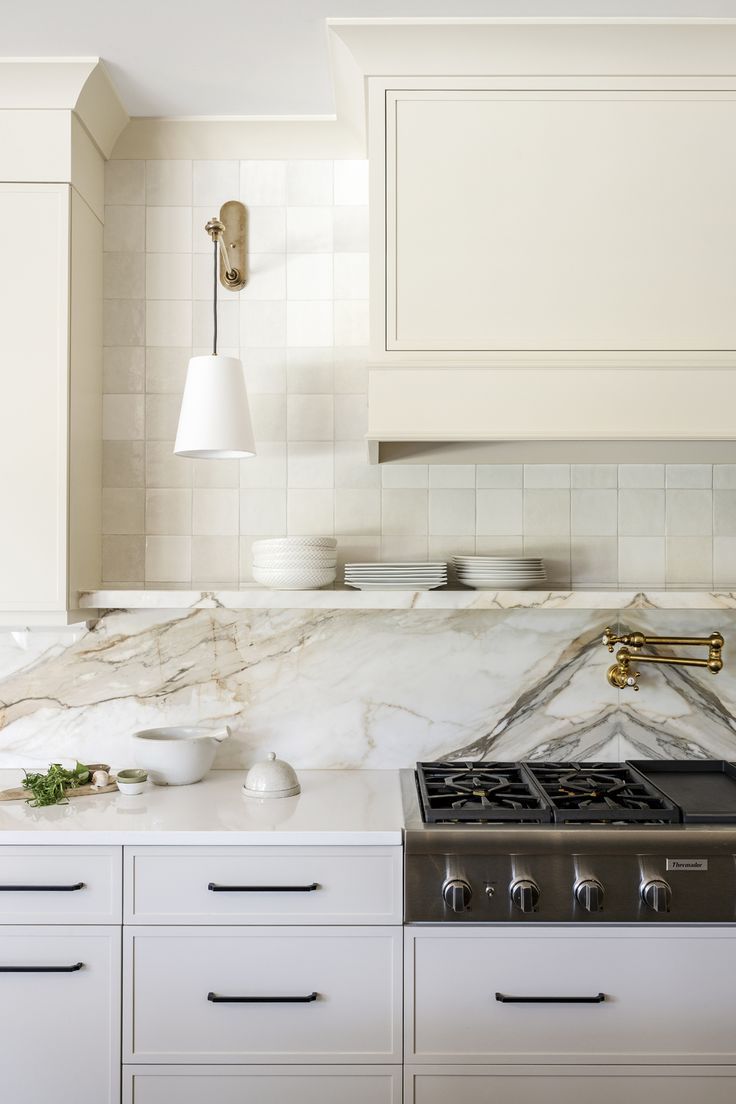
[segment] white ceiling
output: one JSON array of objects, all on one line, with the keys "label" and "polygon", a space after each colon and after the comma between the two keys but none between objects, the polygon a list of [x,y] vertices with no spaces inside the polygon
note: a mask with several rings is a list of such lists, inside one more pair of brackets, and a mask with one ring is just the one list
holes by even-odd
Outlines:
[{"label": "white ceiling", "polygon": [[661,16],[736,17],[736,0],[409,0],[202,0],[0,0],[0,50],[5,57],[101,56],[130,115],[178,116],[195,115],[330,115],[334,112],[325,23],[326,18],[508,16]]}]

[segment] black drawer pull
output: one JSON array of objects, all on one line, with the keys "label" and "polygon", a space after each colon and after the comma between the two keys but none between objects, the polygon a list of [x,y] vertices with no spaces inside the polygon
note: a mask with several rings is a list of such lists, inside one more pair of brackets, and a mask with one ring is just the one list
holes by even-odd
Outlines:
[{"label": "black drawer pull", "polygon": [[318,992],[313,992],[310,994],[302,996],[222,996],[218,995],[213,992],[209,992],[207,996],[208,1001],[215,1003],[310,1003],[318,1000]]},{"label": "black drawer pull", "polygon": [[0,972],[5,973],[68,973],[80,971],[84,965],[81,961],[72,965],[66,966],[0,966]]},{"label": "black drawer pull", "polygon": [[258,885],[221,885],[210,881],[207,887],[209,891],[216,892],[310,892],[319,889],[319,884],[315,882],[307,885],[282,885],[278,886]]},{"label": "black drawer pull", "polygon": [[82,890],[86,884],[83,881],[78,883],[67,885],[4,885],[0,884],[0,892],[68,892]]},{"label": "black drawer pull", "polygon": [[592,1004],[605,1002],[607,998],[605,994],[601,992],[593,996],[516,996],[508,995],[496,992],[495,996],[496,1002],[507,1003],[525,1003],[529,1004],[536,1003],[563,1004],[563,1003],[580,1004]]}]

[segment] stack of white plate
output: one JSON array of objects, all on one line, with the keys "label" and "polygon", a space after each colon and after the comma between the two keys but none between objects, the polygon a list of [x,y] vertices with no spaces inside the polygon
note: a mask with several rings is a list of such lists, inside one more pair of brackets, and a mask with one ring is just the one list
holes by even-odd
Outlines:
[{"label": "stack of white plate", "polygon": [[471,588],[485,590],[516,590],[529,589],[542,584],[547,580],[543,559],[533,557],[453,556],[453,561],[458,581]]},{"label": "stack of white plate", "polygon": [[296,590],[321,588],[334,582],[336,575],[336,539],[327,537],[288,537],[254,541],[252,546],[253,560],[253,577],[256,582],[273,589]]},{"label": "stack of white plate", "polygon": [[388,562],[386,563],[351,563],[345,565],[345,581],[347,585],[362,590],[427,590],[447,585],[447,562]]}]

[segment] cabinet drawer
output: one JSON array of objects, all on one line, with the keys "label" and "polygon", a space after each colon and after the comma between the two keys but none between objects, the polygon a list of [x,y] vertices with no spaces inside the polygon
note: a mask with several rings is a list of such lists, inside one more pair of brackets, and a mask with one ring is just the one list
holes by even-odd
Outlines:
[{"label": "cabinet drawer", "polygon": [[401,928],[251,928],[148,928],[128,929],[125,934],[125,1052],[129,1061],[222,1063],[243,1062],[392,1062],[401,1060]]},{"label": "cabinet drawer", "polygon": [[215,848],[130,847],[125,849],[126,923],[275,924],[400,924],[402,920],[402,849],[398,847],[357,847],[291,848],[266,846]]},{"label": "cabinet drawer", "polygon": [[122,851],[121,847],[49,846],[24,846],[0,846],[0,924],[36,923],[41,924],[120,924],[122,916]]},{"label": "cabinet drawer", "polygon": [[7,926],[0,929],[0,1065],[3,1099],[14,1104],[29,1104],[49,1100],[72,1101],[76,1104],[116,1104],[119,1100],[120,1024],[120,928],[21,927]]},{"label": "cabinet drawer", "polygon": [[736,1098],[736,1070],[728,1067],[576,1067],[561,1071],[559,1067],[536,1067],[532,1069],[488,1068],[480,1066],[433,1067],[406,1071],[404,1104],[487,1104],[491,1101],[508,1104],[568,1104],[572,1101],[593,1101],[597,1104],[619,1104],[623,1101],[652,1104],[731,1104]]},{"label": "cabinet drawer", "polygon": [[[475,930],[412,929],[407,933],[406,1048],[408,1060],[435,1062],[568,1062],[572,1063],[657,1062],[664,1064],[736,1062],[736,989],[732,983],[736,968],[736,930],[729,928],[646,928],[640,926],[611,931],[572,928],[523,930],[506,928]],[[602,1003],[558,1003],[499,1001],[497,994],[508,998],[595,997],[604,994]]]},{"label": "cabinet drawer", "polygon": [[353,1104],[401,1104],[401,1068],[381,1067],[268,1066],[248,1067],[175,1066],[161,1067],[130,1066],[124,1068],[124,1104],[203,1104],[244,1104],[251,1101],[260,1104]]}]

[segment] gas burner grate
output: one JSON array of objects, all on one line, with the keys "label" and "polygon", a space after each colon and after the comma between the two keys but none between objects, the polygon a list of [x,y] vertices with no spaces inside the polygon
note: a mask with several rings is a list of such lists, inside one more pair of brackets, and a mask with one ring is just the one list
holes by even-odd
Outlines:
[{"label": "gas burner grate", "polygon": [[680,821],[679,809],[638,772],[627,764],[613,763],[542,762],[525,764],[525,768],[534,780],[550,806],[556,823],[596,823],[600,824],[643,823],[676,823]]},{"label": "gas burner grate", "polygon": [[497,763],[440,761],[433,763],[417,763],[417,778],[424,820],[428,822],[525,823],[549,823],[552,817],[549,809],[519,763]]}]

